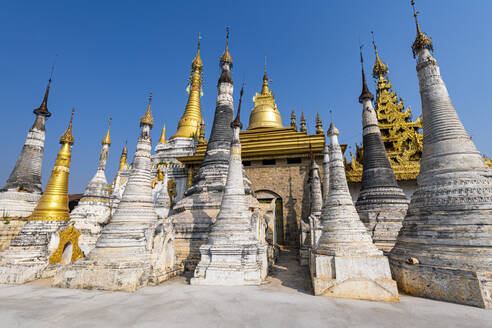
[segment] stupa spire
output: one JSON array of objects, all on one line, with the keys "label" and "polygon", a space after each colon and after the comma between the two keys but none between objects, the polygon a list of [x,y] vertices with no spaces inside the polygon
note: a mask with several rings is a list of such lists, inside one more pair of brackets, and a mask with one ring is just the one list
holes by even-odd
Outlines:
[{"label": "stupa spire", "polygon": [[228,63],[230,68],[232,68],[233,64],[233,60],[229,52],[228,44],[229,42],[229,38],[230,28],[228,27],[226,27],[226,41],[225,50],[223,54],[220,59],[220,67],[221,65],[221,68],[224,63]]},{"label": "stupa spire", "polygon": [[316,129],[316,134],[323,134],[324,136],[324,130],[323,130],[321,117],[320,116],[318,111],[316,114],[316,125],[315,123]]},{"label": "stupa spire", "polygon": [[303,111],[301,112],[300,127],[300,132],[307,132],[306,123],[306,119]]},{"label": "stupa spire", "polygon": [[375,40],[373,31],[371,31],[372,38],[372,42],[375,54],[375,63],[373,67],[373,78],[375,79],[387,77],[388,72],[388,68],[387,65],[382,62],[379,56]]},{"label": "stupa spire", "polygon": [[184,113],[178,123],[178,127],[176,132],[173,136],[169,138],[171,140],[178,137],[185,138],[193,138],[199,135],[200,131],[200,125],[202,118],[200,99],[201,95],[203,95],[203,64],[200,55],[200,49],[201,35],[198,36],[197,52],[191,66],[191,71],[188,85],[186,89],[189,95],[188,98]]},{"label": "stupa spire", "polygon": [[[264,277],[266,272],[264,265],[261,260],[261,255],[264,249],[260,248],[251,225],[251,213],[249,209],[249,201],[245,192],[243,170],[241,158],[241,147],[239,135],[242,124],[240,120],[240,113],[244,84],[240,96],[236,119],[229,124],[233,131],[233,136],[230,149],[230,156],[227,177],[219,212],[215,223],[211,226],[211,230],[206,244],[200,247],[201,259],[195,270],[191,284],[202,285],[259,285]],[[228,262],[228,268],[224,267],[224,258]]]},{"label": "stupa spire", "polygon": [[151,129],[153,126],[154,122],[151,110],[152,94],[152,92],[150,92],[149,99],[148,107],[147,110],[142,118],[141,118],[140,122],[140,126],[148,125]]},{"label": "stupa spire", "polygon": [[50,87],[52,79],[50,77],[46,88],[43,100],[39,108],[36,109],[32,112],[37,115],[41,115],[45,117],[49,117],[52,115],[51,114],[48,110],[47,105]]},{"label": "stupa spire", "polygon": [[75,108],[73,108],[69,124],[66,130],[60,139],[61,148],[58,153],[54,168],[53,169],[45,190],[32,214],[27,220],[69,221],[68,193],[69,171],[71,159],[71,147],[74,142],[72,131],[72,124]]},{"label": "stupa spire", "polygon": [[415,58],[420,50],[425,49],[427,49],[432,52],[434,51],[432,42],[430,38],[424,33],[421,30],[418,21],[418,17],[419,11],[415,9],[415,1],[411,0],[411,5],[413,9],[413,13],[415,21],[416,27],[416,31],[417,33],[416,38],[412,46],[412,49],[414,57]]},{"label": "stupa spire", "polygon": [[[492,297],[489,291],[492,284],[492,278],[483,273],[492,271],[491,259],[492,255],[492,182],[490,170],[465,129],[453,105],[436,61],[431,55],[432,43],[420,30],[417,20],[417,38],[412,48],[413,52],[417,57],[417,68],[422,106],[423,124],[423,149],[417,188],[413,194],[408,211],[394,247],[390,254],[393,274],[402,290],[410,294],[492,309]],[[456,292],[456,280],[463,286],[471,286]],[[415,19],[418,12],[414,11]]]},{"label": "stupa spire", "polygon": [[128,151],[127,148],[127,141],[125,141],[125,144],[120,157],[120,162],[118,171],[125,170],[123,169],[128,169],[127,156]]},{"label": "stupa spire", "polygon": [[110,130],[112,118],[112,116],[110,116],[108,120],[108,126],[107,131],[103,139],[102,138],[102,143],[103,145],[107,144],[108,146],[111,145]]},{"label": "stupa spire", "polygon": [[[391,274],[387,258],[375,247],[365,227],[360,220],[352,201],[347,182],[345,173],[341,148],[338,141],[339,131],[332,122],[327,134],[331,142],[329,150],[330,166],[330,184],[329,193],[325,200],[320,221],[322,229],[321,235],[312,255],[311,273],[315,295],[365,299],[383,301],[399,301],[396,283],[391,279]],[[369,281],[371,288],[367,288]]]},{"label": "stupa spire", "polygon": [[163,144],[167,143],[166,138],[166,128],[165,124],[164,124],[162,129],[160,139],[158,143],[161,144]]},{"label": "stupa spire", "polygon": [[385,252],[389,252],[393,246],[408,206],[408,201],[402,190],[398,187],[395,176],[389,162],[378,125],[378,120],[372,104],[374,97],[370,92],[367,86],[364,72],[362,52],[362,46],[360,50],[363,89],[359,101],[362,105],[363,149],[363,162],[362,183],[360,192],[355,206],[359,214],[361,220],[366,226],[376,246]]},{"label": "stupa spire", "polygon": [[297,132],[296,116],[294,109],[293,108],[291,115],[291,124],[290,122],[291,127],[293,127]]}]

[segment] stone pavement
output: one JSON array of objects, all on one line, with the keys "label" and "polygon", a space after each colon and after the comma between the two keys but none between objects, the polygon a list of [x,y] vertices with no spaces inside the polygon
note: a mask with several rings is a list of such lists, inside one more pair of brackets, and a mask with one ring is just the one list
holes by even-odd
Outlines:
[{"label": "stone pavement", "polygon": [[37,281],[29,284],[13,286],[0,285],[0,327],[68,327],[72,328],[83,327],[278,327],[379,327],[423,327],[489,327],[492,321],[492,311],[461,305],[401,295],[401,303],[387,303],[311,296],[310,285],[305,283],[309,276],[308,270],[297,265],[295,250],[284,250],[267,283],[261,286],[221,287],[188,285],[185,277],[176,277],[157,287],[145,287],[133,293],[51,288],[48,281]]}]

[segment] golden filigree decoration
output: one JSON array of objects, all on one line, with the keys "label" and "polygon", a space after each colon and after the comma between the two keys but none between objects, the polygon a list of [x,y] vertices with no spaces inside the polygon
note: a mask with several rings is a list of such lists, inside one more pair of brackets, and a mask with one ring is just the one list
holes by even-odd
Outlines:
[{"label": "golden filigree decoration", "polygon": [[54,264],[62,262],[62,256],[66,246],[68,243],[72,243],[72,250],[71,263],[83,257],[83,254],[81,250],[78,245],[78,241],[82,231],[77,230],[73,224],[67,228],[63,231],[59,230],[58,232],[59,236],[59,242],[58,247],[54,253],[50,256],[49,260],[50,264]]},{"label": "golden filigree decoration", "polygon": [[[392,89],[392,84],[387,78],[383,71],[379,70],[380,74],[376,77],[377,81],[377,95],[375,104],[375,108],[378,119],[378,123],[389,161],[394,172],[397,180],[414,180],[418,176],[420,169],[420,161],[422,153],[423,137],[421,132],[422,128],[422,118],[420,117],[413,121],[411,119],[411,111],[409,107],[405,109],[403,101]],[[352,153],[350,164],[345,159],[347,178],[350,182],[360,182],[362,178],[363,162],[363,151],[362,146],[356,145],[355,157]]]}]

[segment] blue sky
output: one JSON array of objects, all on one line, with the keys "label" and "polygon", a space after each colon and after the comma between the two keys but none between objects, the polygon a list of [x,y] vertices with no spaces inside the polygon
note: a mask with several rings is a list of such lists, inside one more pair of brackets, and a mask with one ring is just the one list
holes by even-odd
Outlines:
[{"label": "blue sky", "polygon": [[[0,185],[5,182],[13,167],[34,117],[32,110],[40,105],[54,56],[58,55],[48,107],[53,115],[47,122],[43,183],[47,182],[59,148],[58,139],[66,127],[72,105],[77,107],[73,126],[75,139],[70,176],[70,193],[81,192],[96,170],[101,140],[105,133],[108,115],[114,116],[111,132],[112,142],[107,170],[108,181],[113,180],[124,141],[128,138],[129,152],[132,157],[139,131],[138,121],[145,111],[149,92],[153,92],[153,111],[155,123],[152,135],[155,146],[165,122],[168,137],[174,133],[187,101],[186,86],[199,32],[203,35],[201,53],[204,64],[204,91],[202,110],[207,126],[207,139],[210,132],[215,106],[217,80],[219,76],[218,59],[223,51],[226,25],[231,27],[230,50],[235,62],[233,77],[237,96],[241,82],[246,81],[243,122],[247,125],[253,95],[260,89],[265,55],[268,59],[268,73],[284,125],[289,125],[291,110],[304,111],[308,121],[308,130],[313,133],[315,116],[318,109],[326,127],[330,119],[329,109],[333,110],[333,118],[341,132],[340,141],[351,146],[361,141],[361,107],[357,100],[361,89],[358,38],[365,44],[365,68],[370,73],[374,59],[369,31],[374,30],[381,58],[388,64],[393,87],[412,110],[415,118],[422,113],[414,60],[410,48],[415,36],[415,27],[409,1],[380,0],[366,1],[208,1],[3,1],[0,5],[0,75],[2,160],[0,164]],[[433,39],[436,58],[458,114],[481,152],[492,156],[492,116],[488,99],[492,69],[490,57],[491,1],[419,0],[421,28]],[[374,93],[374,83],[370,78],[370,89]]]}]

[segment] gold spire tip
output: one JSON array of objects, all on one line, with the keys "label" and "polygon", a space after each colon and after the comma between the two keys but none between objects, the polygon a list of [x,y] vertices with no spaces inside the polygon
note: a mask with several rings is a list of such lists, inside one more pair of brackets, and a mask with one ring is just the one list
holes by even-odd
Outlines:
[{"label": "gold spire tip", "polygon": [[60,139],[60,143],[62,144],[67,143],[71,145],[74,143],[74,138],[72,132],[72,124],[75,108],[74,106],[72,109],[71,117],[67,129],[61,137]]},{"label": "gold spire tip", "polygon": [[418,17],[419,11],[415,9],[415,1],[411,0],[411,4],[415,21],[416,26],[417,34],[416,38],[412,46],[412,48],[414,59],[417,55],[418,51],[422,50],[423,49],[427,49],[432,52],[434,51],[432,42],[430,38],[424,33],[421,30],[418,21]]},{"label": "gold spire tip", "polygon": [[233,60],[229,52],[228,46],[230,29],[228,25],[226,28],[226,43],[225,50],[223,54],[220,59],[221,66],[224,63],[229,63],[229,64],[232,68],[233,62]]}]

